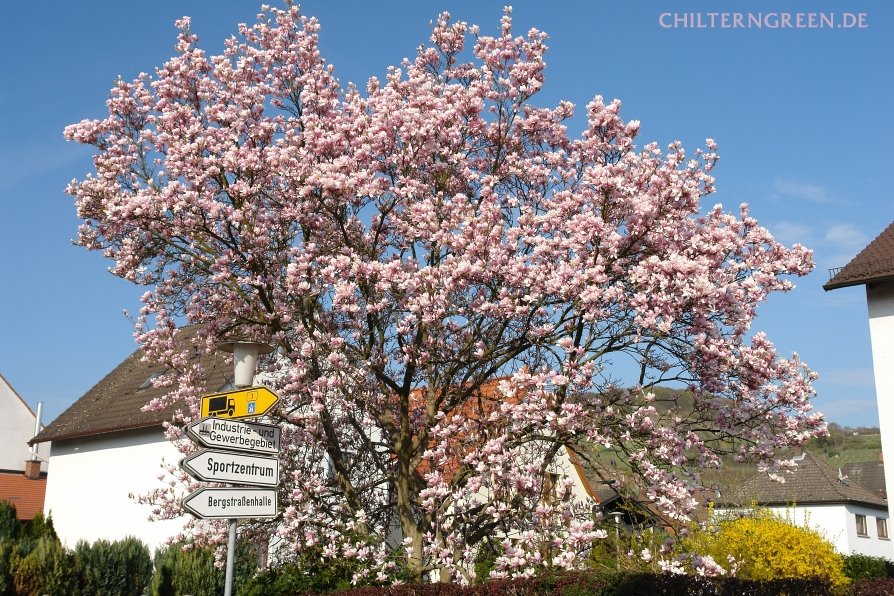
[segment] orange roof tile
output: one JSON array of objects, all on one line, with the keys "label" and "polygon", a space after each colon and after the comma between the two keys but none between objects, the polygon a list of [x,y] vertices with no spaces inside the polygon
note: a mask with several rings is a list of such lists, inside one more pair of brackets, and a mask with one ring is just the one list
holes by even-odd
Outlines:
[{"label": "orange roof tile", "polygon": [[43,511],[46,486],[46,476],[36,479],[29,479],[21,472],[12,473],[2,472],[0,476],[0,501],[10,501],[16,508],[17,518],[23,520],[30,520],[39,512]]}]

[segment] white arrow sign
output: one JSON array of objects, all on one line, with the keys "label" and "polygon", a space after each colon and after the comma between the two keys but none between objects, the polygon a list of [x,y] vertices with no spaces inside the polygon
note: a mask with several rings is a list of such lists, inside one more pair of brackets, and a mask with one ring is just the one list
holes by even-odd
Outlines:
[{"label": "white arrow sign", "polygon": [[239,421],[210,417],[204,417],[187,425],[185,429],[188,436],[198,443],[206,447],[271,454],[279,453],[281,446],[281,427],[274,425]]},{"label": "white arrow sign", "polygon": [[251,488],[212,488],[204,487],[186,496],[181,502],[182,507],[197,517],[204,519],[268,518],[276,517],[277,513],[277,494],[275,489]]},{"label": "white arrow sign", "polygon": [[193,477],[201,481],[269,486],[277,486],[279,482],[279,462],[277,458],[265,457],[247,454],[208,450],[201,450],[188,456],[180,461],[180,467]]}]

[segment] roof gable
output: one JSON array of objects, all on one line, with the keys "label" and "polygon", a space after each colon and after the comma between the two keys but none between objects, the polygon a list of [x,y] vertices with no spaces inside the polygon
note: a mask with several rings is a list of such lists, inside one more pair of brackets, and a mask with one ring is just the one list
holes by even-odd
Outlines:
[{"label": "roof gable", "polygon": [[[161,397],[170,391],[169,387],[155,387],[146,381],[155,374],[164,370],[164,366],[157,363],[142,361],[142,350],[137,350],[127,358],[59,416],[31,441],[42,442],[67,439],[154,426],[170,421],[180,405],[175,404],[163,410],[147,412],[141,409],[152,400]],[[226,354],[219,353],[209,354],[202,352],[195,355],[206,374],[205,385],[209,391],[218,391],[232,379],[232,365],[227,363]],[[199,327],[194,326],[181,329],[178,333],[178,340],[186,344],[195,338]]]},{"label": "roof gable", "polygon": [[834,289],[856,285],[861,285],[880,280],[894,278],[894,221],[845,266],[841,268],[831,270],[832,278],[823,286],[826,291]]},{"label": "roof gable", "polygon": [[784,474],[785,482],[781,483],[771,479],[765,474],[755,475],[734,492],[734,498],[740,504],[753,501],[761,505],[796,504],[835,504],[852,503],[887,509],[887,502],[851,479],[839,480],[839,471],[809,452],[805,452],[796,469],[791,473]]}]

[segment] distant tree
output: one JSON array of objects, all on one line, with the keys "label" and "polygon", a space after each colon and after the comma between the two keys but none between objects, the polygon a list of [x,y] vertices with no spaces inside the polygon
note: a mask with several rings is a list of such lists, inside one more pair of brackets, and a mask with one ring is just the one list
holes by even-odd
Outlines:
[{"label": "distant tree", "polygon": [[[822,416],[810,410],[813,374],[797,358],[780,358],[768,337],[752,328],[758,304],[812,269],[810,250],[782,246],[742,208],[735,215],[701,203],[714,189],[715,142],[688,155],[680,144],[634,146],[640,123],[620,118],[620,104],[597,97],[585,107],[585,132],[573,139],[565,126],[575,109],[568,101],[550,109],[534,103],[544,81],[546,34],[514,35],[508,9],[495,37],[443,14],[434,23],[430,45],[382,79],[344,89],[318,51],[318,23],[290,7],[264,9],[255,26],[242,26],[221,56],[206,56],[183,18],[175,56],[151,75],[116,82],[107,103],[108,117],[69,126],[66,138],[96,147],[95,173],[68,186],[82,220],[78,243],[114,260],[113,273],[148,288],[137,330],[145,353],[169,366],[158,382],[175,388],[152,408],[186,399],[180,422],[196,417],[201,373],[189,347],[177,346],[174,329],[180,324],[204,324],[198,346],[211,351],[229,338],[263,339],[279,349],[264,365],[284,401],[278,416],[286,424],[281,519],[244,524],[247,532],[276,527],[284,549],[322,548],[323,557],[366,560],[365,570],[387,576],[396,539],[414,578],[439,569],[443,578],[468,579],[484,535],[506,536],[491,575],[523,574],[541,566],[585,566],[586,550],[605,533],[593,524],[590,508],[573,502],[569,486],[547,486],[545,474],[563,448],[597,444],[614,451],[637,478],[638,488],[671,518],[686,519],[701,470],[720,465],[720,456],[736,444],[736,456],[772,472],[786,465],[775,456],[822,430]],[[164,517],[178,515],[183,482],[174,482],[147,496]],[[667,384],[690,387],[685,400],[656,408],[653,388]],[[625,361],[638,371],[628,382],[615,371]],[[542,557],[543,536],[553,536],[552,557]],[[203,538],[220,545],[226,536],[220,527]]]}]

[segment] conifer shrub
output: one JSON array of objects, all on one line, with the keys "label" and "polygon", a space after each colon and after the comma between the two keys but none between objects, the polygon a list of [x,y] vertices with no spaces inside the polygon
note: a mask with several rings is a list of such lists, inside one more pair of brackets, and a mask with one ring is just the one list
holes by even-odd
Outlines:
[{"label": "conifer shrub", "polygon": [[155,573],[152,580],[151,591],[152,596],[173,596],[183,594],[189,594],[193,596],[216,596],[224,591],[225,571],[215,566],[215,558],[212,549],[197,548],[187,544],[177,543],[157,550],[154,559]]},{"label": "conifer shrub", "polygon": [[71,552],[65,549],[56,537],[43,536],[34,541],[34,548],[25,556],[15,561],[13,568],[13,581],[15,593],[25,595],[75,596],[82,593],[83,581],[82,569],[78,558]]},{"label": "conifer shrub", "polygon": [[120,596],[140,596],[148,586],[153,574],[153,564],[147,547],[138,538],[128,537],[118,541],[98,540],[92,544],[82,541],[77,544],[74,551],[82,566],[86,593],[93,594],[112,594]]},{"label": "conifer shrub", "polygon": [[58,537],[54,527],[51,515],[45,517],[42,512],[37,512],[32,519],[21,523],[19,534],[19,538],[28,538],[37,539],[43,537],[51,538],[58,541]]},{"label": "conifer shrub", "polygon": [[9,540],[15,540],[18,536],[20,528],[20,523],[17,517],[17,512],[15,507],[11,502],[4,500],[0,500],[0,541]]},{"label": "conifer shrub", "polygon": [[[154,571],[148,592],[152,596],[178,596],[182,594],[193,596],[218,596],[223,593],[225,581],[225,568],[217,566],[214,548],[199,548],[191,544],[180,542],[156,550],[154,558]],[[237,543],[233,582],[233,593],[243,595],[248,584],[257,572],[257,549],[249,543],[240,539]]]},{"label": "conifer shrub", "polygon": [[13,567],[17,558],[15,544],[12,540],[4,539],[0,539],[0,596],[13,596]]}]

